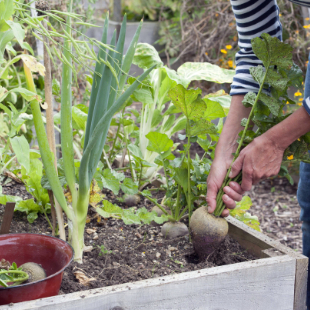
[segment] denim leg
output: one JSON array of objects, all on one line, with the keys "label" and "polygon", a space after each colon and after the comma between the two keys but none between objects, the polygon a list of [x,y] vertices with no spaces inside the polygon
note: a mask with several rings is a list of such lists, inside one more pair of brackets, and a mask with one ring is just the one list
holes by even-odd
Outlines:
[{"label": "denim leg", "polygon": [[[302,226],[302,232],[303,254],[310,259],[310,164],[302,163],[300,165],[300,179],[298,187],[297,195],[298,201],[301,207],[301,211],[300,220],[303,221]],[[310,269],[308,265],[308,273],[307,296],[307,309],[310,310]]]},{"label": "denim leg", "polygon": [[[302,162],[300,165],[300,180],[298,186],[297,196],[299,204],[301,208],[300,220],[303,221],[302,226],[302,232],[303,254],[310,259],[310,164],[304,163]],[[305,81],[304,98],[310,97],[310,52],[309,54],[309,59]],[[308,264],[308,273],[307,296],[307,309],[310,310],[310,267]]]}]

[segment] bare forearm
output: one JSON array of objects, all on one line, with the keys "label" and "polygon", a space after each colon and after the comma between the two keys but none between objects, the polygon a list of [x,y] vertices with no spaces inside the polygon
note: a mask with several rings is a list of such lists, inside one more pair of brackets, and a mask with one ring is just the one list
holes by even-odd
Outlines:
[{"label": "bare forearm", "polygon": [[301,136],[305,134],[310,131],[310,117],[304,107],[301,107],[291,115],[280,123],[273,127],[264,134],[267,138],[271,140],[281,149],[285,149],[296,140]]},{"label": "bare forearm", "polygon": [[216,150],[216,156],[221,155],[226,155],[230,154],[234,151],[237,146],[236,140],[237,140],[239,132],[244,128],[241,125],[241,120],[248,117],[250,113],[251,108],[245,108],[242,102],[244,95],[236,95],[232,97],[230,110],[224,125]]}]

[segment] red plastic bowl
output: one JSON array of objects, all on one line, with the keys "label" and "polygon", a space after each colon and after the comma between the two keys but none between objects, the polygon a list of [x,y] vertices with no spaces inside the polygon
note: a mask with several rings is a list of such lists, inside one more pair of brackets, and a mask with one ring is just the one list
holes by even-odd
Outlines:
[{"label": "red plastic bowl", "polygon": [[45,279],[31,283],[16,286],[7,288],[0,288],[0,305],[32,300],[47,297],[54,296],[58,294],[61,284],[64,269],[70,264],[74,256],[74,252],[71,246],[66,242],[60,239],[54,237],[36,234],[21,233],[23,234],[14,234],[0,235],[0,260],[5,259],[11,263],[15,262],[19,266],[27,262],[34,262],[40,264],[45,271],[47,276]]}]

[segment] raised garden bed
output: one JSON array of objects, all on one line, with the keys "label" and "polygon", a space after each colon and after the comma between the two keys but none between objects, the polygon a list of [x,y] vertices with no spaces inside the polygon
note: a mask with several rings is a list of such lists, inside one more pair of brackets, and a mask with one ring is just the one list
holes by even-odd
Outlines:
[{"label": "raised garden bed", "polygon": [[308,258],[259,233],[233,218],[228,218],[229,226],[229,235],[252,254],[260,259],[250,261],[165,276],[134,282],[94,289],[32,301],[0,307],[0,310],[16,309],[20,310],[33,309],[86,309],[124,309],[128,310],[149,309],[227,309],[234,310],[257,309],[306,310],[305,302]]}]

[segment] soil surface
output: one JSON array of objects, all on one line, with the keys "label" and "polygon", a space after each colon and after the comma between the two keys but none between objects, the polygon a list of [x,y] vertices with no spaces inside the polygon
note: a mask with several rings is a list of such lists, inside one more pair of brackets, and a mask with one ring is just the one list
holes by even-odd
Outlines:
[{"label": "soil surface", "polygon": [[[100,218],[90,206],[85,236],[85,245],[91,247],[90,252],[85,253],[83,264],[73,263],[65,270],[60,294],[62,294],[131,282],[189,271],[241,262],[256,259],[235,241],[229,237],[225,240],[220,249],[211,255],[204,261],[200,261],[194,252],[188,236],[169,240],[164,239],[159,226],[137,225],[125,225],[121,220]],[[10,232],[12,233],[21,232],[51,234],[51,230],[43,215],[39,215],[38,219],[33,224],[29,224],[25,213],[15,212]],[[3,185],[3,193],[12,195],[17,194],[25,199],[31,198],[23,185],[12,182]],[[109,191],[104,190],[107,199],[114,203],[118,203],[122,208],[127,206],[116,201],[116,197]],[[149,210],[153,205],[142,198],[137,207],[145,206]],[[4,207],[0,205],[0,224],[4,211]],[[159,192],[157,196],[162,196],[163,192]]]}]

